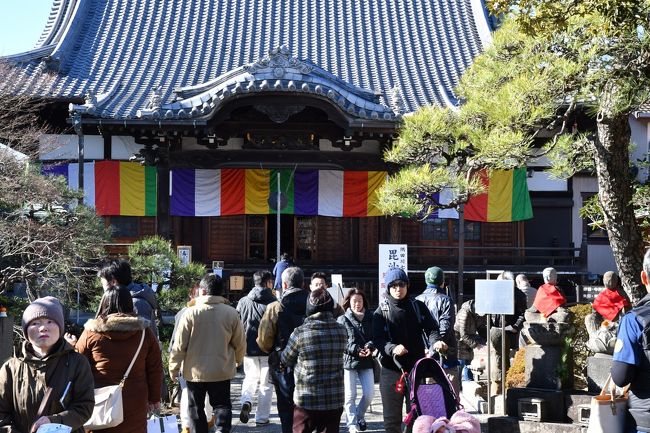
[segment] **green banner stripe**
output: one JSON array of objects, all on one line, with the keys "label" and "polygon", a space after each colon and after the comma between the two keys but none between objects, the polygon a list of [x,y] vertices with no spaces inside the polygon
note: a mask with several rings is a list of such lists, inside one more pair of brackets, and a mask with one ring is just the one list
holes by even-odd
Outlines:
[{"label": "green banner stripe", "polygon": [[145,216],[157,216],[157,172],[156,167],[150,166],[145,166]]}]

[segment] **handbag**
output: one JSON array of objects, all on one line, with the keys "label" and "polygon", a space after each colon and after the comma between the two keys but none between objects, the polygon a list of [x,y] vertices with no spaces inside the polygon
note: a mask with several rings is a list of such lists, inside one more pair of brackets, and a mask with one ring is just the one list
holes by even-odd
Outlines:
[{"label": "handbag", "polygon": [[123,415],[122,389],[140,351],[144,340],[146,330],[143,330],[138,348],[127,370],[119,384],[94,389],[95,403],[91,417],[84,425],[85,430],[99,430],[117,426],[123,422]]},{"label": "handbag", "polygon": [[[610,373],[607,379],[600,394],[591,398],[589,422],[587,433],[624,433],[625,427],[626,412],[628,397],[627,397],[629,385],[623,388],[621,395],[616,394],[617,388],[612,381]],[[610,387],[609,393],[606,392],[609,385]]]}]

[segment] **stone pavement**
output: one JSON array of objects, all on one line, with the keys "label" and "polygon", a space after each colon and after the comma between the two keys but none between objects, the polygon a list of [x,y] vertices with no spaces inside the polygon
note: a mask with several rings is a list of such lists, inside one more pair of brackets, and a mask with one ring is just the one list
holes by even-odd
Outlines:
[{"label": "stone pavement", "polygon": [[[271,411],[270,424],[265,426],[256,426],[254,420],[255,403],[251,414],[251,418],[247,424],[242,424],[239,420],[239,414],[241,407],[239,399],[241,390],[241,384],[244,374],[238,373],[231,386],[231,399],[233,403],[233,433],[281,433],[281,427],[279,418],[277,412],[276,400],[274,395]],[[376,432],[384,432],[383,423],[381,397],[379,391],[378,384],[375,384],[375,394],[371,405],[366,415],[366,419],[368,426],[367,432],[371,433]],[[487,432],[487,421],[488,415],[477,414],[469,401],[463,398],[461,393],[461,401],[467,410],[475,416],[481,421],[481,429],[483,433]],[[341,425],[341,433],[347,433],[343,414]],[[359,397],[361,390],[359,386],[357,394]]]}]

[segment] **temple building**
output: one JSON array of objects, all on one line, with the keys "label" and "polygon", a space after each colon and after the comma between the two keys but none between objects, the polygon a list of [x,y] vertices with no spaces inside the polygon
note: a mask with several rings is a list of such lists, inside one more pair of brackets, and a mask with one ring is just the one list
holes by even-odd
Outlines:
[{"label": "temple building", "polygon": [[[409,244],[409,269],[420,270],[434,264],[455,272],[458,266],[458,220],[439,215],[424,222],[381,215],[372,199],[392,168],[382,160],[383,151],[391,146],[401,119],[426,104],[454,107],[460,104],[453,91],[470,62],[490,44],[492,25],[482,0],[281,0],[57,0],[36,49],[3,59],[16,66],[15,79],[27,91],[48,102],[47,121],[59,132],[42,138],[40,154],[49,171],[67,176],[70,186],[83,187],[85,198],[115,231],[111,252],[123,253],[127,245],[144,236],[158,234],[171,239],[175,246],[191,246],[191,260],[208,264],[221,260],[228,272],[249,275],[252,270],[272,266],[279,249],[292,255],[308,272],[316,269],[344,274],[344,280],[373,290],[377,284],[378,243]],[[522,173],[529,190],[534,218],[496,222],[465,221],[465,270],[479,274],[495,267],[538,270],[549,264],[572,272],[586,270],[586,251],[581,251],[583,232],[573,228],[574,208],[571,184],[552,180],[532,167]],[[549,227],[549,216],[559,223]]]}]

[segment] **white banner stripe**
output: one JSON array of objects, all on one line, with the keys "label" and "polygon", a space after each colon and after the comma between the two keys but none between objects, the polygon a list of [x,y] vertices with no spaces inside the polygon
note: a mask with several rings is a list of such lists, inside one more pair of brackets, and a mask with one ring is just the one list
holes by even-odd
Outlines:
[{"label": "white banner stripe", "polygon": [[203,169],[195,169],[195,189],[194,193],[195,207],[195,216],[221,216],[221,170]]},{"label": "white banner stripe", "polygon": [[324,216],[342,217],[343,213],[343,195],[344,171],[322,170],[319,173],[318,207],[318,214]]}]

